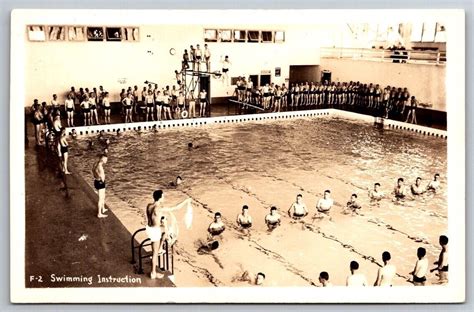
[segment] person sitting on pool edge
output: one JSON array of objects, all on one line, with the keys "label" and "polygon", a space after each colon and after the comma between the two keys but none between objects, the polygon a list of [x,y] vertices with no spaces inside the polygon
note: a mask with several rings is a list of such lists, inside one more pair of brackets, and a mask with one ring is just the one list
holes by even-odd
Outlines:
[{"label": "person sitting on pool edge", "polygon": [[394,189],[394,194],[395,196],[394,201],[402,201],[406,198],[407,194],[407,192],[406,188],[404,184],[404,179],[402,178],[398,178],[396,187]]},{"label": "person sitting on pool edge", "polygon": [[416,196],[416,195],[420,195],[426,192],[426,190],[425,188],[421,186],[421,182],[422,178],[421,177],[417,177],[415,183],[411,185],[411,193]]},{"label": "person sitting on pool edge", "polygon": [[385,194],[381,191],[379,190],[381,185],[378,182],[374,184],[374,189],[369,191],[369,196],[371,204],[379,204],[380,200],[384,198],[385,196]]},{"label": "person sitting on pool edge", "polygon": [[222,234],[225,230],[225,225],[222,220],[221,218],[221,214],[220,212],[216,212],[214,216],[214,221],[210,224],[208,228],[209,236],[211,238],[218,235]]},{"label": "person sitting on pool edge", "polygon": [[347,202],[346,207],[343,211],[344,214],[348,214],[352,212],[352,214],[358,214],[357,211],[357,210],[362,208],[360,204],[357,199],[357,193],[356,195],[355,193],[351,195],[351,199]]},{"label": "person sitting on pool edge", "polygon": [[321,271],[319,275],[319,281],[322,285],[322,287],[329,287],[333,286],[332,283],[329,282],[329,274],[325,271]]},{"label": "person sitting on pool edge", "polygon": [[316,206],[317,213],[315,214],[315,218],[324,218],[324,216],[329,216],[329,212],[332,207],[334,203],[333,199],[330,197],[331,191],[329,190],[325,190],[324,193],[323,198],[319,199],[319,200]]},{"label": "person sitting on pool edge", "polygon": [[270,212],[265,218],[265,222],[267,226],[269,231],[272,231],[278,227],[281,223],[280,216],[277,212],[277,208],[274,206],[272,206],[270,210]]},{"label": "person sitting on pool edge", "polygon": [[242,207],[242,211],[237,217],[236,223],[239,225],[241,230],[248,230],[252,225],[252,219],[250,215],[248,213],[248,207],[249,206],[245,205]]},{"label": "person sitting on pool edge", "polygon": [[428,183],[427,188],[426,186],[427,191],[431,191],[435,193],[440,189],[440,182],[439,180],[440,176],[437,172],[434,176],[433,180]]},{"label": "person sitting on pool edge", "polygon": [[300,220],[305,217],[308,213],[306,206],[302,199],[302,195],[298,194],[296,198],[296,202],[293,203],[290,207],[288,211],[288,215],[295,220]]}]

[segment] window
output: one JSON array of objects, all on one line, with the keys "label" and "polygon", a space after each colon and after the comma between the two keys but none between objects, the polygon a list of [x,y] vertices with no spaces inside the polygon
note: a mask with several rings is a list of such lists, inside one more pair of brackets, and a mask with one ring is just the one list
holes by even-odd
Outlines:
[{"label": "window", "polygon": [[265,86],[267,84],[271,84],[271,75],[262,75],[264,74],[260,75],[260,86]]},{"label": "window", "polygon": [[103,27],[87,27],[87,35],[88,41],[103,41],[104,39],[104,32]]},{"label": "window", "polygon": [[84,33],[84,27],[80,26],[81,27],[73,26],[69,26],[68,29],[68,40],[71,41],[84,41],[85,38]]},{"label": "window", "polygon": [[207,42],[217,42],[217,30],[215,29],[205,29],[204,32],[204,41]]},{"label": "window", "polygon": [[277,43],[281,43],[285,41],[285,32],[283,31],[275,31],[274,42]]},{"label": "window", "polygon": [[248,41],[249,42],[259,42],[260,40],[260,32],[258,31],[248,31],[247,35]]},{"label": "window", "polygon": [[137,27],[126,27],[122,28],[122,34],[121,36],[124,41],[134,42],[135,41],[139,41],[139,28]]},{"label": "window", "polygon": [[48,29],[48,40],[51,41],[64,41],[66,38],[66,34],[65,36],[66,30],[65,32],[66,27],[64,26],[49,26]]},{"label": "window", "polygon": [[221,42],[231,42],[232,40],[232,31],[230,30],[220,30],[219,33],[219,38]]},{"label": "window", "polygon": [[28,29],[28,39],[31,41],[44,41],[46,40],[45,31],[45,27],[43,26],[28,26],[27,31]]},{"label": "window", "polygon": [[106,40],[109,41],[121,41],[122,37],[122,29],[119,27],[108,27],[106,30],[106,36],[107,34]]},{"label": "window", "polygon": [[262,42],[273,42],[273,32],[271,31],[262,31],[262,33],[261,38]]},{"label": "window", "polygon": [[234,30],[234,42],[246,42],[246,31],[244,30]]}]

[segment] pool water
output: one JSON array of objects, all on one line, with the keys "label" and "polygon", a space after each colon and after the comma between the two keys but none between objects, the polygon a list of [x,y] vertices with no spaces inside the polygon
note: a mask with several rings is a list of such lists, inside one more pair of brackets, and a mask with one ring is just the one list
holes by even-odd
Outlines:
[{"label": "pool water", "polygon": [[[300,119],[289,121],[256,122],[233,125],[218,125],[200,128],[160,130],[156,132],[127,133],[120,136],[110,135],[109,159],[105,167],[107,185],[107,201],[114,211],[119,208],[130,212],[135,219],[145,224],[144,209],[152,198],[151,193],[158,188],[165,189],[165,204],[174,205],[189,196],[193,198],[194,215],[191,229],[186,229],[181,221],[175,260],[177,286],[246,286],[245,282],[235,280],[244,270],[254,273],[265,270],[268,286],[306,286],[317,283],[319,271],[328,271],[334,285],[345,285],[350,260],[357,260],[371,285],[375,279],[383,250],[390,250],[398,275],[394,285],[410,285],[406,280],[415,265],[417,247],[426,247],[430,263],[436,261],[439,251],[438,236],[447,233],[447,140],[399,131],[374,128],[372,124],[328,117],[317,119]],[[378,181],[387,195],[392,191],[398,177],[403,177],[408,187],[419,175],[427,185],[435,173],[441,174],[442,188],[436,195],[428,194],[401,204],[392,202],[390,194],[378,207],[369,205],[367,193]],[[91,148],[87,138],[71,142],[70,158],[75,169],[92,185],[92,165],[104,147],[95,136]],[[221,248],[205,256],[197,252],[200,241],[206,237],[206,230],[215,211],[220,211],[227,226]],[[330,189],[336,204],[331,211],[332,220],[311,220],[317,199],[321,198],[325,189]],[[300,192],[310,212],[303,224],[291,222],[285,213]],[[254,221],[250,236],[242,235],[235,226],[235,218],[245,203],[250,207],[249,212]],[[282,226],[271,233],[267,232],[263,219],[273,205],[277,206],[282,217]],[[361,216],[341,215],[342,208],[353,193],[357,193],[362,206]],[[168,187],[178,174],[186,181],[177,188]],[[191,141],[196,148],[188,150],[187,143]],[[427,279],[434,284],[436,277],[431,274]],[[177,212],[178,221],[183,219],[183,212]]]}]

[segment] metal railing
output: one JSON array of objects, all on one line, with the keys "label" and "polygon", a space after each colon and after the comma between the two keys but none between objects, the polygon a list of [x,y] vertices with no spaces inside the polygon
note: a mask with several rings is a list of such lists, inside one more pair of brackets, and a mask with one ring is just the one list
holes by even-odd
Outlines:
[{"label": "metal railing", "polygon": [[343,59],[362,60],[382,62],[403,63],[437,65],[445,65],[447,58],[445,51],[431,51],[409,50],[390,50],[374,49],[352,48],[320,48],[321,58],[334,58]]},{"label": "metal railing", "polygon": [[[135,238],[137,234],[147,229],[142,228],[134,232],[131,238],[131,251],[132,257],[131,264],[136,264],[136,249],[138,249],[138,267],[137,274],[144,274],[143,267],[143,258],[149,258],[153,254],[144,252],[144,248],[152,245],[151,240],[148,238],[144,239],[140,244],[136,245],[135,243],[136,239]],[[165,253],[158,256],[158,267],[163,271],[167,271],[171,272],[171,275],[174,275],[174,258],[173,256],[174,252],[174,248],[173,244],[170,249],[167,239],[166,241],[165,239],[163,249],[164,247]]]}]

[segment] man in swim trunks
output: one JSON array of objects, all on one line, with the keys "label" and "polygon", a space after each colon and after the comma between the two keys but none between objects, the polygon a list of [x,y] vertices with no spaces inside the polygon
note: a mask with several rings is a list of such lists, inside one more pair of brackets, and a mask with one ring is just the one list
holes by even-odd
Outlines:
[{"label": "man in swim trunks", "polygon": [[107,163],[107,156],[104,154],[100,156],[98,161],[94,164],[93,169],[94,182],[94,186],[98,192],[99,199],[98,202],[98,216],[100,219],[108,216],[104,214],[107,210],[105,207],[105,190],[106,186],[105,181],[105,173],[103,165]]},{"label": "man in swim trunks", "polygon": [[427,191],[426,190],[425,188],[421,186],[421,177],[417,177],[415,183],[411,185],[411,191],[413,195],[420,195]]},{"label": "man in swim trunks", "polygon": [[425,257],[426,253],[426,249],[422,247],[419,247],[417,251],[417,255],[418,259],[416,262],[414,270],[410,273],[413,277],[413,282],[414,286],[425,286],[426,279],[426,275],[428,271],[428,259]]},{"label": "man in swim trunks", "polygon": [[319,274],[319,281],[322,285],[322,287],[329,287],[333,286],[332,283],[329,282],[329,274],[327,272],[323,271]]},{"label": "man in swim trunks", "polygon": [[371,204],[379,204],[380,200],[385,197],[385,195],[382,191],[378,190],[380,189],[380,182],[379,184],[378,182],[374,184],[374,189],[369,191],[369,196]]},{"label": "man in swim trunks", "polygon": [[214,217],[214,221],[210,224],[208,228],[209,238],[211,239],[215,236],[217,236],[221,234],[225,231],[225,225],[222,220],[220,212],[216,212]]},{"label": "man in swim trunks", "polygon": [[435,192],[436,193],[440,188],[440,182],[439,180],[440,176],[437,172],[434,176],[433,180],[429,182],[429,183],[426,188],[429,191]]},{"label": "man in swim trunks", "polygon": [[281,223],[281,218],[277,211],[277,208],[274,206],[272,206],[270,210],[270,212],[265,218],[265,222],[267,226],[269,231],[272,231],[278,227]]},{"label": "man in swim trunks", "polygon": [[164,275],[156,273],[156,268],[159,256],[164,253],[163,246],[165,239],[168,243],[168,246],[172,246],[176,240],[178,233],[177,222],[172,212],[173,211],[178,210],[188,205],[188,209],[191,202],[190,198],[187,199],[175,206],[170,208],[163,208],[164,195],[162,190],[157,190],[153,192],[153,203],[148,204],[146,209],[147,221],[146,232],[152,243],[153,256],[152,257],[152,267],[151,278],[161,277]]},{"label": "man in swim trunks", "polygon": [[388,251],[384,251],[382,255],[382,259],[384,264],[380,269],[379,267],[376,280],[373,286],[392,286],[392,281],[396,274],[396,267],[390,263],[391,257],[390,253]]},{"label": "man in swim trunks", "polygon": [[404,184],[404,180],[403,178],[399,178],[397,181],[397,185],[394,190],[395,199],[393,200],[397,201],[401,201],[405,199],[407,195],[407,191],[405,186]]},{"label": "man in swim trunks", "polygon": [[302,199],[302,195],[298,194],[296,198],[296,202],[293,203],[290,207],[288,211],[288,215],[295,220],[300,220],[305,217],[308,213],[306,206]]},{"label": "man in swim trunks", "polygon": [[252,225],[252,219],[250,215],[248,213],[248,206],[246,205],[245,204],[242,208],[242,212],[238,215],[236,221],[240,228],[244,231],[248,230]]},{"label": "man in swim trunks", "polygon": [[430,270],[431,273],[435,271],[439,271],[439,280],[441,284],[447,283],[448,281],[448,237],[442,234],[439,238],[439,245],[440,243],[442,249],[440,253],[438,261],[437,260],[434,264],[438,266]]},{"label": "man in swim trunks", "polygon": [[157,209],[160,204],[162,198],[163,192],[160,190],[156,190],[153,194],[154,202],[147,205],[146,211],[147,217],[146,233],[152,244],[152,270],[150,275],[152,279],[159,278],[163,277],[163,274],[157,274],[156,269],[158,262],[158,257],[164,253],[163,246],[168,234],[168,230],[165,216],[158,213]]},{"label": "man in swim trunks", "polygon": [[330,190],[325,190],[324,193],[323,198],[319,199],[319,200],[316,206],[317,213],[314,217],[324,217],[325,215],[329,216],[329,212],[332,207],[334,203],[334,202],[330,195],[331,194]]}]

